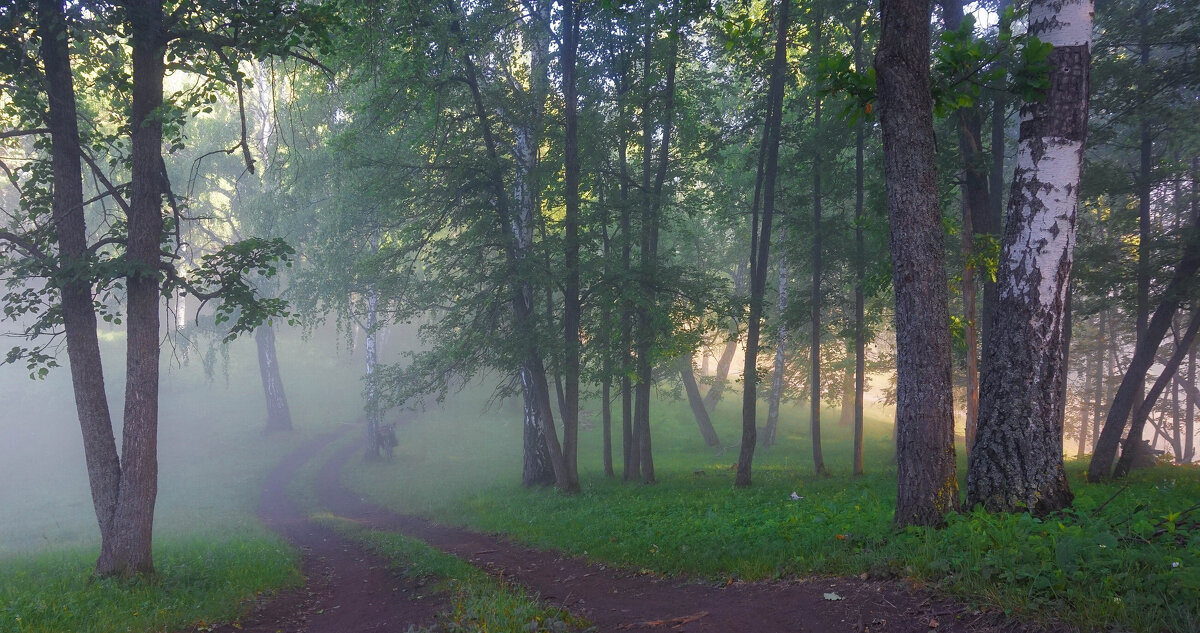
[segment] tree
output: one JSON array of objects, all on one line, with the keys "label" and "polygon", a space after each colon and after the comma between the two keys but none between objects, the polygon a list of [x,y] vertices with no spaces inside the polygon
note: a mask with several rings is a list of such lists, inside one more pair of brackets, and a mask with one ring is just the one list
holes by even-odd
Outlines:
[{"label": "tree", "polygon": [[1049,88],[1043,101],[1027,102],[1022,109],[1021,133],[997,280],[997,302],[991,325],[991,344],[983,369],[978,430],[968,473],[968,504],[981,504],[990,511],[1032,511],[1040,514],[1067,507],[1073,499],[1063,470],[1062,445],[1066,370],[1066,322],[1075,237],[1079,178],[1087,132],[1092,7],[1090,1],[1046,2],[1039,0],[1031,5],[1029,33],[1054,47],[1049,55]]},{"label": "tree", "polygon": [[933,106],[930,85],[930,3],[926,0],[883,0],[881,7],[882,34],[875,60],[886,178],[894,286],[896,298],[895,315],[897,376],[897,403],[896,422],[898,497],[895,521],[897,525],[937,525],[959,504],[953,438],[953,413],[948,302],[942,227],[937,195],[934,155]]},{"label": "tree", "polygon": [[[734,486],[747,488],[750,484],[757,429],[757,386],[758,378],[757,359],[774,208],[786,68],[787,37],[790,23],[790,11],[792,0],[781,0],[776,11],[777,26],[775,48],[770,73],[767,102],[767,114],[763,132],[759,166],[751,212],[752,220],[750,258],[750,304],[746,348],[742,418],[742,440]],[[759,214],[760,198],[762,202],[761,229]]]}]

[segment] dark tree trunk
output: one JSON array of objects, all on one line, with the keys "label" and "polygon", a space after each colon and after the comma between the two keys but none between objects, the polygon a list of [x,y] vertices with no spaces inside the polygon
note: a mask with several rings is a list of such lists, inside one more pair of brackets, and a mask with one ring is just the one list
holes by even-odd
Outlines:
[{"label": "dark tree trunk", "polygon": [[687,356],[681,356],[677,361],[681,377],[691,409],[706,445],[719,448],[722,444],[712,424],[707,410],[703,404],[695,376],[691,358]]},{"label": "dark tree trunk", "polygon": [[940,524],[958,505],[955,456],[948,299],[942,226],[936,188],[935,147],[930,79],[930,3],[926,0],[882,0],[882,35],[875,62],[879,92],[879,109],[883,138],[896,307],[897,409],[896,415],[898,496],[895,523],[899,526]]},{"label": "dark tree trunk", "polygon": [[[777,262],[778,273],[777,302],[777,319],[776,346],[771,387],[768,403],[768,417],[762,433],[757,440],[762,447],[770,447],[775,445],[785,372],[785,356],[788,339],[788,329],[783,317],[786,310],[788,297],[787,288],[787,259],[785,254],[781,253]],[[783,249],[787,231],[785,227],[779,234],[779,247]]]},{"label": "dark tree trunk", "polygon": [[282,380],[276,348],[274,328],[268,324],[255,329],[255,338],[260,375],[266,402],[267,413],[266,432],[291,431],[293,427],[289,405]]},{"label": "dark tree trunk", "polygon": [[[975,222],[975,233],[988,235],[998,243],[1003,226],[1004,192],[1005,188],[1006,118],[1008,107],[1008,94],[1004,91],[995,91],[993,95],[990,136],[991,136],[988,210],[984,222]],[[990,330],[997,300],[995,280],[989,275],[985,275],[983,283],[983,307],[980,315],[981,371],[990,343]],[[1002,17],[1012,0],[999,0],[997,11]],[[1011,33],[1011,25],[1002,18],[999,26],[1002,33]]]},{"label": "dark tree trunk", "polygon": [[[711,412],[720,400],[726,385],[730,368],[738,346],[740,333],[737,320],[733,319],[729,338],[718,361],[713,383],[705,395],[704,400],[705,407]],[[746,262],[739,262],[733,276],[734,294],[739,297],[745,288]]]},{"label": "dark tree trunk", "polygon": [[[543,429],[554,425],[548,395],[540,391],[546,383],[544,371],[534,362],[528,360],[521,365],[518,376],[521,382],[523,401],[523,463],[522,484],[527,487],[547,486],[555,483],[554,469],[550,451]],[[536,375],[541,371],[541,379]]]},{"label": "dark tree trunk", "polygon": [[1095,369],[1091,430],[1091,449],[1099,436],[1100,428],[1100,422],[1102,414],[1108,373],[1107,368],[1107,353],[1108,349],[1107,332],[1107,310],[1101,311],[1097,346],[1094,356],[1093,364]]},{"label": "dark tree trunk", "polygon": [[[810,354],[810,428],[815,474],[828,475],[823,460],[821,437],[821,366],[821,314],[822,236],[822,188],[821,171],[823,162],[821,152],[816,149],[813,159],[813,189],[812,193],[814,238],[813,243],[813,267]],[[812,49],[816,57],[820,59],[822,44],[821,14],[818,10],[815,16],[812,32],[813,36]],[[814,104],[814,128],[819,147],[820,140],[822,99],[817,95]]]},{"label": "dark tree trunk", "polygon": [[1084,454],[1087,441],[1090,412],[1086,402],[1094,381],[1093,374],[1094,354],[1088,354],[1084,352],[1084,366],[1082,370],[1084,381],[1080,394],[1080,425],[1076,457],[1081,459]]},{"label": "dark tree trunk", "polygon": [[1158,397],[1177,371],[1193,342],[1200,324],[1200,311],[1192,314],[1188,328],[1160,375],[1145,397],[1131,421],[1130,430],[1123,444],[1121,456],[1117,463],[1114,477],[1125,477],[1131,469],[1137,445],[1141,444],[1145,424]]},{"label": "dark tree trunk", "polygon": [[578,46],[579,20],[574,0],[564,0],[562,16],[562,37],[561,58],[565,107],[564,158],[565,217],[564,222],[564,257],[566,278],[564,285],[564,317],[565,343],[564,363],[565,385],[565,408],[563,420],[563,448],[567,479],[567,492],[579,491],[578,460],[578,429],[581,352],[580,331],[579,217],[580,213],[578,137],[578,102],[576,74],[576,59]]},{"label": "dark tree trunk", "polygon": [[38,0],[38,33],[46,82],[54,189],[52,212],[62,269],[76,271],[59,285],[61,306],[77,414],[81,429],[92,498],[101,536],[101,550],[96,570],[101,576],[115,573],[115,514],[119,493],[121,470],[104,383],[102,361],[98,344],[97,321],[89,279],[87,234],[81,173],[81,151],[72,74],[69,55],[69,39],[62,1]]},{"label": "dark tree trunk", "polygon": [[[770,238],[774,211],[775,192],[786,65],[787,34],[792,0],[781,0],[778,6],[776,43],[769,82],[766,118],[759,171],[761,186],[756,186],[755,196],[752,206],[752,220],[750,266],[750,305],[743,381],[742,440],[735,480],[735,487],[746,487],[751,484],[752,464],[757,437],[757,389],[758,375],[757,362],[766,275],[769,259]],[[762,198],[761,231],[758,225],[758,208],[760,194]]]},{"label": "dark tree trunk", "polygon": [[[865,320],[864,297],[865,257],[864,234],[862,225],[864,208],[864,168],[865,136],[862,120],[856,121],[855,177],[855,307],[854,326],[855,368],[853,438],[853,475],[863,475],[863,462],[862,458],[865,375]],[[856,71],[864,71],[862,55],[863,26],[861,15],[856,21],[854,49]]]},{"label": "dark tree trunk", "polygon": [[158,473],[157,448],[159,379],[159,286],[160,242],[163,232],[162,203],[163,187],[161,168],[162,120],[156,115],[163,102],[166,34],[161,0],[134,0],[125,4],[132,47],[131,164],[132,187],[129,204],[126,262],[132,269],[127,275],[127,362],[120,490],[116,513],[116,549],[111,573],[124,576],[153,572],[152,537]]},{"label": "dark tree trunk", "polygon": [[[1186,410],[1184,424],[1184,430],[1182,462],[1190,464],[1195,456],[1194,437],[1195,439],[1194,408],[1198,405],[1197,401],[1191,392],[1185,390],[1185,406]],[[1187,383],[1195,385],[1195,377],[1196,355],[1195,346],[1189,349],[1188,356]]]},{"label": "dark tree trunk", "polygon": [[1131,414],[1143,399],[1141,389],[1147,372],[1154,363],[1156,352],[1177,311],[1193,284],[1193,279],[1200,267],[1200,241],[1197,237],[1197,227],[1194,219],[1188,230],[1187,245],[1171,279],[1163,294],[1163,298],[1149,322],[1144,337],[1140,338],[1135,348],[1133,357],[1120,383],[1103,427],[1099,435],[1093,456],[1088,468],[1087,479],[1092,483],[1109,479],[1120,439]]},{"label": "dark tree trunk", "polygon": [[[653,313],[657,305],[658,250],[659,230],[674,118],[675,81],[679,47],[678,26],[669,38],[665,84],[663,90],[663,116],[656,168],[651,186],[650,167],[653,162],[653,145],[654,127],[650,116],[652,99],[651,87],[647,79],[643,101],[643,189],[641,257],[640,268],[642,295],[638,313],[637,366],[638,382],[635,393],[634,422],[635,449],[639,454],[642,482],[649,484],[656,482],[652,453],[651,433],[649,421],[653,363],[651,358],[652,346],[658,334],[654,326]],[[650,75],[653,47],[656,37],[648,24],[644,42],[646,77]]]}]

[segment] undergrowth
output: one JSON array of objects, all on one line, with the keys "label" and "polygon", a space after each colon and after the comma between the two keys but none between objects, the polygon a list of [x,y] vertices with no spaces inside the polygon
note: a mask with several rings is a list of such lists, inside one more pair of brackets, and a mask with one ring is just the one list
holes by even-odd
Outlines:
[{"label": "undergrowth", "polygon": [[351,521],[331,516],[318,516],[317,520],[333,528],[345,536],[363,544],[376,554],[389,561],[392,567],[409,578],[425,584],[431,591],[445,594],[449,603],[448,609],[439,615],[435,630],[445,633],[566,633],[570,631],[594,632],[587,622],[562,610],[544,605],[518,588],[501,582],[457,557],[437,550],[421,541],[396,533],[366,529]]}]

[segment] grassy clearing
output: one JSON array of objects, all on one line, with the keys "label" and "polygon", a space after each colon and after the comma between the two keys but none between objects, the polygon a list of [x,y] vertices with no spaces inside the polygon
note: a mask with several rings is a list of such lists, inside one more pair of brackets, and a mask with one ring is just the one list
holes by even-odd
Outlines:
[{"label": "grassy clearing", "polygon": [[360,542],[391,563],[392,567],[412,579],[422,582],[434,593],[447,593],[451,607],[438,616],[438,630],[448,633],[475,633],[481,631],[500,633],[565,633],[569,631],[595,631],[588,628],[588,623],[562,610],[546,606],[520,589],[503,583],[455,556],[441,552],[420,541],[396,533],[368,530],[351,521],[325,515],[317,519],[349,538]]},{"label": "grassy clearing", "polygon": [[[523,490],[519,485],[519,431],[510,412],[499,411],[493,419],[473,422],[464,414],[480,405],[467,399],[403,430],[397,460],[391,464],[356,464],[347,474],[347,483],[393,508],[508,534],[537,547],[550,547],[609,563],[666,573],[721,578],[759,579],[796,575],[840,575],[868,573],[876,577],[904,577],[934,584],[975,604],[998,608],[1027,618],[1070,622],[1086,630],[1200,631],[1200,530],[1195,517],[1172,516],[1200,501],[1200,471],[1167,467],[1136,473],[1129,487],[1094,517],[1090,515],[1121,487],[1082,483],[1082,464],[1068,465],[1077,497],[1074,510],[1042,521],[1026,515],[1000,516],[972,513],[955,516],[944,530],[892,530],[895,487],[889,424],[878,418],[868,419],[867,476],[849,477],[849,431],[829,419],[824,430],[826,462],[835,476],[823,479],[812,475],[811,444],[803,432],[808,417],[796,410],[786,411],[779,445],[756,456],[754,488],[732,489],[735,450],[717,454],[703,446],[684,402],[661,402],[654,423],[658,485],[625,484],[602,477],[597,428],[581,434],[582,495],[568,497],[549,490]],[[737,405],[729,400],[719,407],[714,421],[725,442],[737,441]]]}]

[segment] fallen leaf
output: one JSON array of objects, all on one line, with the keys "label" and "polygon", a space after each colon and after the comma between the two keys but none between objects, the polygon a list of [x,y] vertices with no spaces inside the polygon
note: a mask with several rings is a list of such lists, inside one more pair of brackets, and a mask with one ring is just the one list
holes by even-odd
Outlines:
[{"label": "fallen leaf", "polygon": [[825,599],[832,601],[843,600],[844,598],[838,594],[833,592],[827,592],[823,594]]},{"label": "fallen leaf", "polygon": [[929,624],[929,628],[936,628],[939,626],[938,619],[934,618],[930,620]]}]

